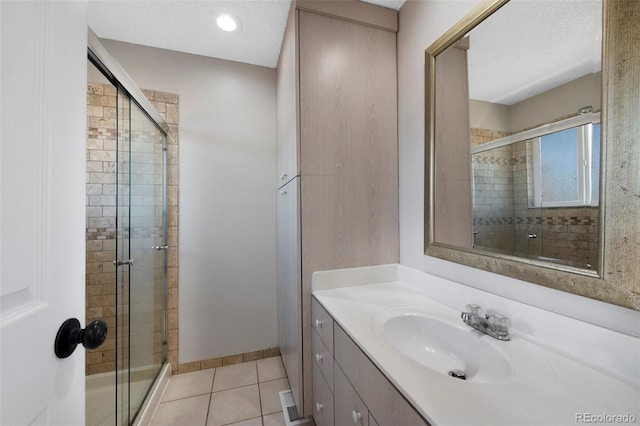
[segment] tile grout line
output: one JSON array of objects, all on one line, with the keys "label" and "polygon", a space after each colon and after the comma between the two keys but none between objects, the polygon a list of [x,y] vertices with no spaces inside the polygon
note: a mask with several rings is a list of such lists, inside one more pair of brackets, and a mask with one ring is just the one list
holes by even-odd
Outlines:
[{"label": "tile grout line", "polygon": [[217,368],[214,368],[213,381],[212,379],[211,386],[209,396],[209,403],[207,407],[207,413],[204,426],[207,426],[208,422],[209,414],[211,408],[211,404],[213,392],[213,387],[215,382],[215,378],[217,373]]},{"label": "tile grout line", "polygon": [[278,378],[270,378],[267,380],[261,381],[257,359],[254,363],[256,382],[252,384],[243,385],[221,390],[216,392],[214,389],[219,370],[220,367],[212,368],[213,372],[213,377],[209,391],[198,395],[191,395],[167,401],[161,401],[161,404],[164,404],[174,402],[205,395],[209,392],[209,397],[206,416],[204,424],[205,426],[209,424],[208,420],[211,413],[211,406],[213,395],[213,393],[218,393],[251,386],[256,385],[258,386],[259,406],[259,415],[253,418],[244,420],[243,421],[255,419],[260,419],[260,424],[264,426],[265,422],[264,415],[264,408],[262,402],[261,384],[272,382],[279,380],[286,379],[286,375]]},{"label": "tile grout line", "polygon": [[264,426],[264,418],[262,405],[262,401],[260,385],[260,378],[258,366],[258,364],[256,361],[256,376],[258,388],[259,403],[260,409],[260,418],[262,426]]}]

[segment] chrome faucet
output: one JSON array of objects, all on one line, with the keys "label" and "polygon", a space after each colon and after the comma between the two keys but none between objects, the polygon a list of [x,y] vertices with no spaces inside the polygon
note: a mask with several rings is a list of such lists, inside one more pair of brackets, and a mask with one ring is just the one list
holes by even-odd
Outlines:
[{"label": "chrome faucet", "polygon": [[484,315],[480,306],[474,304],[466,305],[466,311],[461,313],[461,317],[466,324],[483,333],[502,341],[508,341],[510,338],[508,330],[510,325],[510,320],[506,317],[499,314]]}]

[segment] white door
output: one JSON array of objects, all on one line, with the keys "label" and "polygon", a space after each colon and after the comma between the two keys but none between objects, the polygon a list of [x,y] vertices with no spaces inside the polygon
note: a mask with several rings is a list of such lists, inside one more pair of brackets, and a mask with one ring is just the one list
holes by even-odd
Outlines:
[{"label": "white door", "polygon": [[0,5],[1,30],[0,47],[0,114],[0,383],[0,425],[42,424],[76,425],[84,423],[84,351],[81,346],[68,359],[58,359],[54,353],[54,340],[59,327],[66,318],[76,317],[84,324],[85,301],[84,278],[86,82],[87,30],[86,7],[85,2],[13,1],[1,0]]}]

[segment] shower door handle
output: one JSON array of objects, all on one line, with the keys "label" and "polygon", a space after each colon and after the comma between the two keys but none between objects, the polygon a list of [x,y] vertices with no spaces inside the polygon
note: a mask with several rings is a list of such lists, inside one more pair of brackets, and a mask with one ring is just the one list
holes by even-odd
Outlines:
[{"label": "shower door handle", "polygon": [[116,267],[126,265],[132,266],[134,264],[134,260],[132,259],[128,259],[126,260],[114,260],[113,263]]},{"label": "shower door handle", "polygon": [[166,245],[158,246],[151,247],[153,248],[151,249],[158,250],[168,250],[168,245],[164,244]]}]

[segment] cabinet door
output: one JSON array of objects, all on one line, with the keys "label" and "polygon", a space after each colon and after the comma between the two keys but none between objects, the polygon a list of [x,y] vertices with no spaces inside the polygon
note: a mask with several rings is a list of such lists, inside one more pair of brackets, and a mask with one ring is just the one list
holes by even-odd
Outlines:
[{"label": "cabinet door", "polygon": [[396,70],[396,33],[368,26],[307,12],[300,12],[299,20],[300,90],[300,172],[304,175],[374,176],[397,180],[397,97]]},{"label": "cabinet door", "polygon": [[277,250],[278,330],[279,342],[282,356],[294,399],[298,407],[298,411],[302,413],[302,354],[301,341],[302,337],[301,322],[301,297],[300,268],[298,196],[299,186],[299,179],[296,178],[280,189],[277,194]]},{"label": "cabinet door", "polygon": [[[424,426],[428,425],[414,409],[341,328],[336,324],[334,331],[334,351],[335,357],[334,372],[342,369],[349,380],[379,424],[383,426]],[[334,387],[337,402],[340,398],[338,396],[338,378],[337,373],[334,378]]]},{"label": "cabinet door", "polygon": [[367,408],[346,377],[339,366],[335,365],[334,372],[334,383],[335,401],[334,412],[336,425],[346,426],[350,425],[359,426],[368,426],[368,412]]},{"label": "cabinet door", "polygon": [[281,187],[298,174],[298,114],[297,110],[298,94],[298,87],[296,23],[297,12],[293,6],[290,13],[283,41],[280,58],[277,70],[277,178],[276,187]]},{"label": "cabinet door", "polygon": [[331,354],[315,330],[311,332],[312,336],[312,352],[314,360],[332,392],[333,392],[334,366],[334,360]]},{"label": "cabinet door", "polygon": [[277,229],[276,234],[277,266],[276,264],[277,278],[277,297],[278,343],[286,371],[288,366],[286,355],[286,306],[287,280],[289,275],[288,264],[290,262],[288,253],[287,242],[287,198],[282,191],[278,189],[276,207],[277,207],[276,218],[276,225]]},{"label": "cabinet door", "polygon": [[371,412],[369,412],[369,418],[368,416],[369,426],[379,426],[378,422],[376,421]]},{"label": "cabinet door", "polygon": [[324,379],[317,364],[313,363],[313,418],[316,426],[332,426],[334,425],[345,426],[340,423],[334,423],[334,397],[330,390],[328,385]]},{"label": "cabinet door", "polygon": [[333,319],[320,304],[316,299],[312,297],[312,326],[325,345],[330,354],[333,355]]}]

